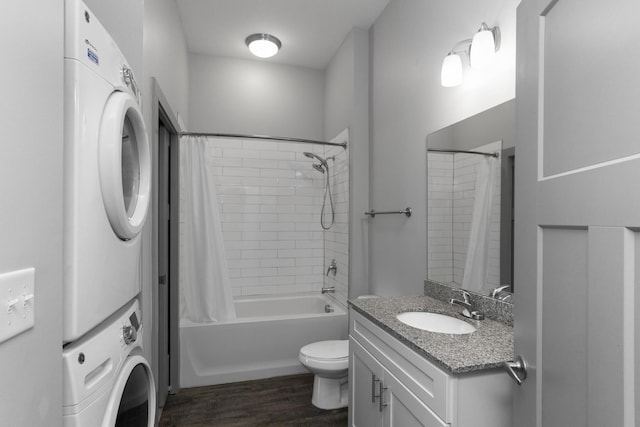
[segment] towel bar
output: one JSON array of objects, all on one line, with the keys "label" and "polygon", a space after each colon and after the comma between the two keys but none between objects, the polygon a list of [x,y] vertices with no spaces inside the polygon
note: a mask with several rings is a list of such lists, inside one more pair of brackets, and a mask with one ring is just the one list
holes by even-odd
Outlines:
[{"label": "towel bar", "polygon": [[374,210],[373,209],[368,212],[363,213],[372,217],[370,218],[373,218],[377,215],[392,214],[403,214],[407,216],[407,217],[411,217],[412,213],[412,210],[409,206],[405,209],[400,211],[390,211],[378,212]]}]

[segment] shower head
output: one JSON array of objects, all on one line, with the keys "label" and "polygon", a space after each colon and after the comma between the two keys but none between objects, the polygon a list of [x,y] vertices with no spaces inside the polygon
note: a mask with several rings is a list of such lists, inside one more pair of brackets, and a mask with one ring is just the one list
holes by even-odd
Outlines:
[{"label": "shower head", "polygon": [[328,165],[325,159],[313,153],[307,152],[303,152],[304,155],[309,158],[317,160],[321,163],[319,164],[313,164],[312,167],[317,170],[323,173],[325,172],[325,169],[328,170]]},{"label": "shower head", "polygon": [[307,152],[302,153],[307,157],[311,159],[319,160],[322,166],[326,166],[327,165],[326,160],[319,156],[313,153]]}]

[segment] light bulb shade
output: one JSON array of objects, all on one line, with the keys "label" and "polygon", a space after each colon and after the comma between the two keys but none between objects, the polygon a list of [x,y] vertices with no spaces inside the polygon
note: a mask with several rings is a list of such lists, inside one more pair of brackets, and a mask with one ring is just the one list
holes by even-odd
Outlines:
[{"label": "light bulb shade", "polygon": [[262,58],[268,58],[273,56],[278,52],[281,47],[281,41],[272,35],[259,33],[257,34],[252,34],[246,38],[245,43],[253,55]]},{"label": "light bulb shade", "polygon": [[444,87],[452,87],[457,86],[461,84],[463,79],[463,74],[461,57],[457,54],[451,53],[444,58],[441,71],[441,85]]},{"label": "light bulb shade", "polygon": [[494,60],[496,53],[496,46],[493,32],[489,29],[484,29],[477,32],[473,37],[470,48],[470,65],[474,68],[483,68],[491,64]]}]

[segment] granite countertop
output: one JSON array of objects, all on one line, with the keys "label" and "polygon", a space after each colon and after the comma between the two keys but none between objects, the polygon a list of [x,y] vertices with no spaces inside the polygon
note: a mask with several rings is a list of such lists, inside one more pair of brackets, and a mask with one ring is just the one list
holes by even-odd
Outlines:
[{"label": "granite countertop", "polygon": [[[426,296],[404,296],[396,297],[350,300],[349,305],[387,332],[426,358],[452,374],[458,374],[501,367],[503,362],[512,361],[514,357],[513,344],[513,327],[497,321],[488,319],[477,321],[468,319],[459,314],[460,308]],[[464,320],[475,326],[477,330],[470,334],[459,335],[428,332],[407,325],[397,320],[395,315],[406,311],[424,311],[444,314]]]}]

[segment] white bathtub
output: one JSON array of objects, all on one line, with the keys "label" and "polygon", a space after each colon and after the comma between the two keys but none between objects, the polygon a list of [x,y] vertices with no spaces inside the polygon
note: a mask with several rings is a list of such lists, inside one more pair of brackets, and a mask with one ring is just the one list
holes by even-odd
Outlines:
[{"label": "white bathtub", "polygon": [[[307,372],[298,360],[299,348],[312,342],[334,339],[347,339],[347,314],[344,308],[328,297],[318,294],[269,297],[253,297],[234,300],[237,316],[235,321],[201,324],[182,323],[180,327],[180,383],[183,388],[218,384],[266,378]],[[335,310],[331,313],[325,313],[325,307],[328,303]]]}]

